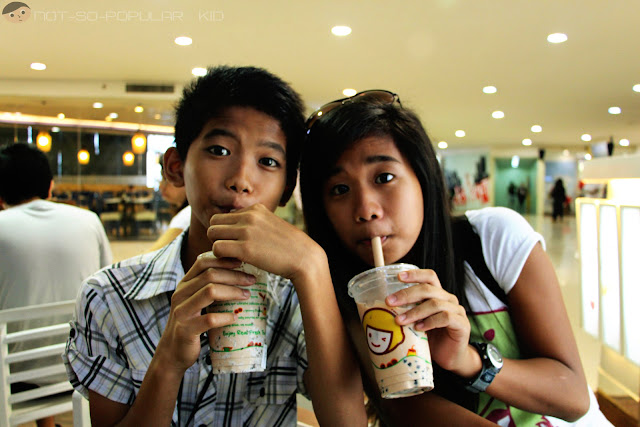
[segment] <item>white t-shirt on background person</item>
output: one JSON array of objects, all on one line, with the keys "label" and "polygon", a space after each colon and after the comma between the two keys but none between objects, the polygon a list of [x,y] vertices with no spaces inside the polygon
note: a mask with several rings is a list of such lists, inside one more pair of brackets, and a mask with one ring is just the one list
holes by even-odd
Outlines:
[{"label": "white t-shirt on background person", "polygon": [[171,220],[169,224],[168,229],[174,228],[183,230],[187,228],[190,224],[191,216],[191,206],[186,206],[177,213]]},{"label": "white t-shirt on background person", "polygon": [[[64,204],[39,199],[14,206],[0,212],[0,310],[76,299],[83,280],[112,262],[111,248],[102,223],[96,214],[87,210]],[[9,332],[41,326],[39,321],[23,321],[9,325]],[[28,348],[24,343],[12,344],[12,351],[21,351]],[[17,371],[35,367],[26,362],[20,366],[15,366]],[[60,318],[60,322],[71,320]]]}]

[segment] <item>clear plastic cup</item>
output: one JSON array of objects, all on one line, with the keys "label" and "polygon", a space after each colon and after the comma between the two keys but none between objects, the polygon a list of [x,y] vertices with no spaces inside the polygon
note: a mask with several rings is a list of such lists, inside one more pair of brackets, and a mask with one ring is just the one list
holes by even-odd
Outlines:
[{"label": "clear plastic cup", "polygon": [[[234,269],[256,276],[256,282],[251,286],[240,287],[250,291],[250,297],[246,300],[213,302],[206,310],[210,313],[238,313],[238,320],[232,324],[218,328],[210,329],[208,333],[212,371],[217,374],[225,373],[259,372],[265,370],[267,355],[266,335],[268,294],[268,273],[244,262],[241,267]],[[214,257],[212,251],[201,255]]]},{"label": "clear plastic cup", "polygon": [[419,268],[409,264],[394,264],[371,269],[357,275],[348,282],[348,293],[356,302],[366,337],[372,364],[382,397],[388,399],[417,395],[434,388],[432,367],[427,335],[424,331],[416,331],[413,325],[400,326],[396,324],[395,317],[415,306],[414,304],[397,307],[388,307],[385,302],[386,296],[414,285],[402,282],[397,277],[400,272]]}]

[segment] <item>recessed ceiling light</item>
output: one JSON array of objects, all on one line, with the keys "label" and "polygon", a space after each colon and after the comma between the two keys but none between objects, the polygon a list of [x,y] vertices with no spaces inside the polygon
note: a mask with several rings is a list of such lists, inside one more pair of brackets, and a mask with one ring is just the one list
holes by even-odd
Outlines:
[{"label": "recessed ceiling light", "polygon": [[346,26],[334,26],[331,30],[332,33],[337,36],[345,36],[350,35],[352,31],[350,27]]},{"label": "recessed ceiling light", "polygon": [[179,36],[173,41],[177,44],[181,46],[187,46],[192,44],[192,40],[190,37],[186,36]]},{"label": "recessed ceiling light", "polygon": [[30,64],[30,68],[34,70],[38,70],[39,71],[44,70],[46,69],[46,65],[43,63],[42,63],[35,62]]},{"label": "recessed ceiling light", "polygon": [[522,140],[522,145],[528,146],[532,145],[532,140],[528,138],[526,138]]},{"label": "recessed ceiling light", "polygon": [[640,84],[635,84],[633,87],[633,91],[638,92],[640,92]]},{"label": "recessed ceiling light", "polygon": [[143,112],[144,110],[145,109],[141,106],[139,105],[134,108],[134,112],[139,113]]},{"label": "recessed ceiling light", "polygon": [[585,160],[591,160],[592,156],[590,153],[586,153],[584,156]]},{"label": "recessed ceiling light", "polygon": [[564,149],[563,152],[563,156],[568,157],[570,155],[570,151],[568,149]]},{"label": "recessed ceiling light", "polygon": [[486,86],[483,88],[483,92],[487,94],[492,94],[497,92],[497,88],[494,86]]},{"label": "recessed ceiling light", "polygon": [[466,134],[464,130],[459,130],[455,131],[455,137],[459,137],[461,138],[465,136]]},{"label": "recessed ceiling light", "polygon": [[59,113],[57,116],[57,118],[61,120],[65,119],[65,117],[66,117],[64,113]]},{"label": "recessed ceiling light", "polygon": [[513,155],[511,161],[511,167],[514,168],[518,168],[520,159],[519,156],[515,155]]},{"label": "recessed ceiling light", "polygon": [[161,115],[158,113],[157,112],[154,116],[155,121],[156,120],[160,120],[161,119]]},{"label": "recessed ceiling light", "polygon": [[630,145],[630,141],[627,139],[621,139],[619,142],[620,146],[628,146]]},{"label": "recessed ceiling light", "polygon": [[445,141],[441,141],[438,143],[438,147],[441,149],[446,149],[448,147],[448,143]]},{"label": "recessed ceiling light", "polygon": [[353,96],[358,92],[354,89],[350,88],[345,88],[342,93],[346,96],[349,97]]},{"label": "recessed ceiling light", "polygon": [[60,128],[56,126],[57,127],[52,127],[51,131],[55,133],[60,132]]},{"label": "recessed ceiling light", "polygon": [[98,109],[103,108],[103,104],[100,102],[94,102],[93,104],[93,108],[94,108]]},{"label": "recessed ceiling light", "polygon": [[613,115],[616,115],[621,114],[621,108],[616,106],[615,106],[608,108],[608,112]]},{"label": "recessed ceiling light", "polygon": [[548,35],[547,39],[549,41],[548,42],[556,44],[565,42],[568,38],[566,34],[562,33],[555,33]]},{"label": "recessed ceiling light", "polygon": [[205,76],[207,73],[207,69],[202,67],[196,67],[191,70],[191,71],[193,75],[198,77]]},{"label": "recessed ceiling light", "polygon": [[492,117],[495,119],[500,119],[504,118],[504,112],[500,111],[495,111],[492,113]]},{"label": "recessed ceiling light", "polygon": [[581,136],[581,140],[587,142],[592,140],[592,138],[590,134],[584,134]]},{"label": "recessed ceiling light", "polygon": [[542,131],[542,127],[539,125],[534,125],[531,127],[531,131],[537,133],[541,132]]},{"label": "recessed ceiling light", "polygon": [[109,114],[109,117],[113,118],[111,119],[116,119],[118,118],[118,114],[114,112],[113,112]]}]

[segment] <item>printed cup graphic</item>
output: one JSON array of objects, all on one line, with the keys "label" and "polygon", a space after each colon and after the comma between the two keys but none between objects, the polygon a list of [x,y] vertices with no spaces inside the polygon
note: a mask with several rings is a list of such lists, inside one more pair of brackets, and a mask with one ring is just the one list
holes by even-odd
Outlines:
[{"label": "printed cup graphic", "polygon": [[[256,281],[254,285],[241,288],[249,290],[251,294],[248,300],[215,302],[206,309],[210,313],[235,313],[239,316],[235,323],[223,327],[212,329],[208,332],[211,362],[213,373],[235,373],[263,371],[266,367],[267,351],[266,338],[267,305],[268,296],[267,289],[268,273],[244,262],[241,267],[235,269],[256,276]],[[214,256],[211,252],[200,256]]]},{"label": "printed cup graphic", "polygon": [[369,348],[371,360],[382,397],[388,399],[412,396],[434,389],[433,372],[427,336],[425,332],[413,330],[413,325],[400,326],[396,324],[394,317],[412,308],[413,304],[400,307],[389,307],[384,303],[386,296],[414,285],[398,281],[397,276],[400,272],[419,268],[409,264],[395,264],[374,268],[361,273],[350,280],[348,287],[349,294],[356,302]]}]

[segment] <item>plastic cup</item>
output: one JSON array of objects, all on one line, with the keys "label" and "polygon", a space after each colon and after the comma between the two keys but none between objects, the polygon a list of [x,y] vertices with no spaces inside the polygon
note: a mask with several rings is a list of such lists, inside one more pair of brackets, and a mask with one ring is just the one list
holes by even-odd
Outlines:
[{"label": "plastic cup", "polygon": [[[264,371],[266,367],[267,352],[266,337],[267,311],[268,296],[267,289],[268,273],[248,264],[244,264],[235,270],[255,275],[256,279],[255,285],[240,288],[249,290],[251,295],[248,300],[214,302],[206,309],[210,313],[238,313],[238,320],[232,324],[218,328],[211,329],[208,333],[211,363],[213,373],[219,374],[230,373],[257,372]],[[207,254],[203,256],[213,256],[212,252]]]},{"label": "plastic cup", "polygon": [[397,277],[400,272],[419,268],[409,264],[394,264],[371,269],[357,275],[348,284],[348,293],[356,302],[364,330],[374,371],[382,398],[389,399],[416,395],[434,389],[432,366],[427,336],[424,331],[416,331],[413,325],[400,326],[396,324],[395,317],[415,306],[414,304],[397,307],[388,307],[385,302],[386,296],[414,285],[400,282]]}]

